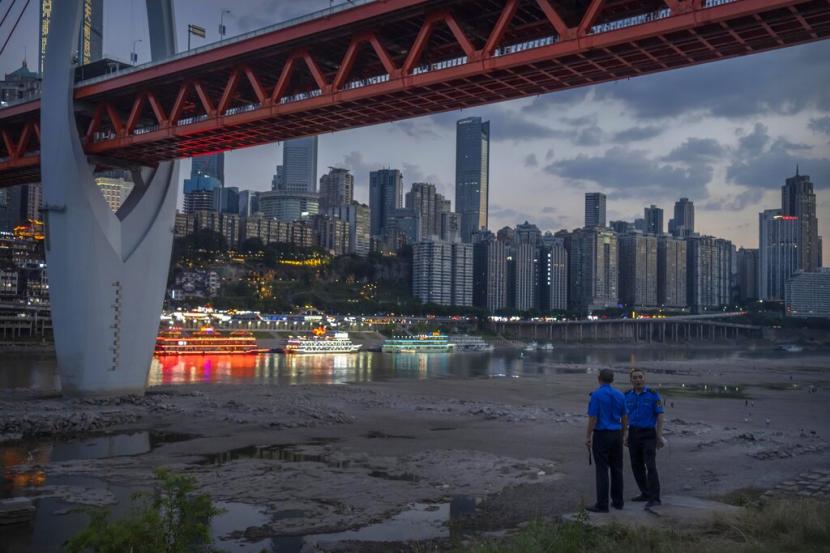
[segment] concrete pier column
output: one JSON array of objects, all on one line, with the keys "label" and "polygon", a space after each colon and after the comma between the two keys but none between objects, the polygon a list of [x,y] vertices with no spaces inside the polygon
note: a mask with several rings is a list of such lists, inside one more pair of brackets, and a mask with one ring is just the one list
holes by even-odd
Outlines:
[{"label": "concrete pier column", "polygon": [[152,358],[154,342],[158,331],[171,251],[178,179],[176,162],[162,162],[154,169],[134,168],[134,190],[116,214],[111,211],[98,188],[82,147],[75,121],[73,53],[76,48],[83,6],[82,1],[53,2],[47,44],[46,64],[41,101],[41,166],[46,233],[46,256],[49,269],[50,299],[56,352],[62,391],[69,394],[143,394]]}]

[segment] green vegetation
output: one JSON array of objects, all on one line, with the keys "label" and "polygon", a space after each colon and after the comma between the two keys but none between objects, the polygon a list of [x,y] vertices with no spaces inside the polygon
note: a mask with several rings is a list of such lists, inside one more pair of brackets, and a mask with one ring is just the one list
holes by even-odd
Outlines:
[{"label": "green vegetation", "polygon": [[455,548],[456,553],[629,553],[651,553],[660,552],[683,553],[812,553],[827,552],[830,541],[830,510],[827,503],[810,500],[778,500],[751,507],[734,517],[719,517],[703,527],[680,530],[662,530],[611,525],[603,527],[593,527],[588,525],[584,516],[575,522],[555,523],[534,522],[512,537],[495,540],[480,540]]},{"label": "green vegetation", "polygon": [[107,509],[90,510],[91,519],[87,527],[67,541],[66,550],[70,553],[185,553],[214,551],[209,526],[211,518],[220,513],[213,505],[209,495],[193,495],[194,480],[188,476],[174,474],[162,469],[157,469],[154,474],[157,480],[153,494],[139,493],[133,496],[135,504],[131,513],[125,518],[113,520]]}]

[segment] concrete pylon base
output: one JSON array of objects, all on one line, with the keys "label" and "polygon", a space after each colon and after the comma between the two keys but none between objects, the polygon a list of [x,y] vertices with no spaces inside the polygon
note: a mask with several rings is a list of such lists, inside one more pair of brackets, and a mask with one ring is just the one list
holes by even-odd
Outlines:
[{"label": "concrete pylon base", "polygon": [[63,393],[87,395],[143,394],[151,361],[167,279],[172,243],[178,178],[176,162],[163,162],[156,169],[134,172],[135,189],[116,215],[111,211],[98,188],[80,142],[75,121],[73,92],[74,74],[72,55],[77,39],[83,2],[54,2],[49,31],[41,110],[42,166],[46,251],[53,327],[59,372]]}]

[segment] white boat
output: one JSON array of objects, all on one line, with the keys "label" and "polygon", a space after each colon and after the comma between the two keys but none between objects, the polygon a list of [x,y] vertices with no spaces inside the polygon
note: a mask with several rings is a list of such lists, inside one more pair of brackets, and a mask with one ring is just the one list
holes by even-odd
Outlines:
[{"label": "white boat", "polygon": [[449,353],[454,351],[455,345],[449,342],[448,337],[437,332],[430,335],[424,335],[400,337],[395,337],[387,339],[382,346],[381,350],[385,353]]},{"label": "white boat", "polygon": [[533,351],[537,351],[538,347],[538,343],[534,341],[527,344],[524,348],[524,350],[529,352]]},{"label": "white boat", "polygon": [[542,345],[540,349],[541,349],[544,351],[552,351],[555,349],[553,344],[551,343],[546,343]]},{"label": "white boat", "polygon": [[323,335],[316,335],[309,337],[290,337],[284,349],[285,353],[296,354],[346,353],[350,353],[358,351],[362,346],[359,344],[354,344],[349,338],[348,333],[342,332],[337,332],[333,336]]},{"label": "white boat", "polygon": [[493,344],[488,344],[484,339],[478,336],[464,335],[455,335],[449,337],[449,342],[455,346],[455,352],[492,352],[494,348]]}]

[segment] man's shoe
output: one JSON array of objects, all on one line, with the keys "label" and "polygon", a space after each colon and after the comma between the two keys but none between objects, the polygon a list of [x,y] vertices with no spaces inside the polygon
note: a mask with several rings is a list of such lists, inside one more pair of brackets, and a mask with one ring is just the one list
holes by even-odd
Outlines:
[{"label": "man's shoe", "polygon": [[608,513],[610,509],[596,506],[589,506],[584,509],[588,512],[597,513]]},{"label": "man's shoe", "polygon": [[613,508],[617,510],[623,510],[623,504],[618,504],[620,505],[613,505]]},{"label": "man's shoe", "polygon": [[645,494],[641,494],[637,496],[630,499],[630,501],[635,502],[648,502],[648,498]]},{"label": "man's shoe", "polygon": [[645,506],[646,509],[656,506],[662,505],[662,504],[661,500],[657,499],[652,499],[647,502]]}]

